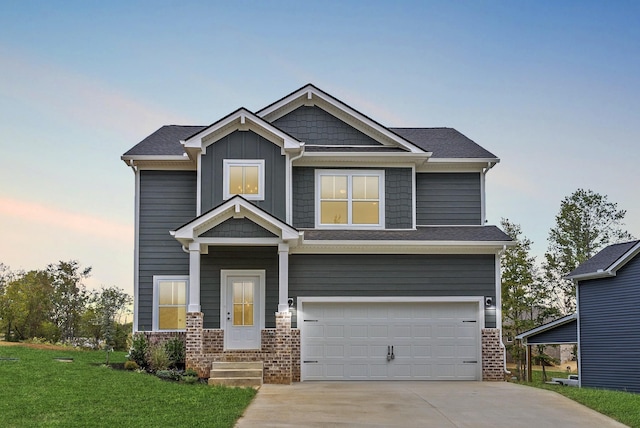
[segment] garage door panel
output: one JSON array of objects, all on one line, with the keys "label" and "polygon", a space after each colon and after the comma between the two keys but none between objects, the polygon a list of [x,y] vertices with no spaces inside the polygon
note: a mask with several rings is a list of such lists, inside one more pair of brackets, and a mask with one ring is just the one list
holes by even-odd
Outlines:
[{"label": "garage door panel", "polygon": [[[397,380],[406,379],[429,380],[476,380],[479,375],[479,354],[478,303],[377,303],[333,302],[329,303],[303,303],[304,325],[302,340],[303,366],[303,380],[336,380],[340,379],[365,380]],[[387,353],[392,345],[395,359],[387,362]]]}]

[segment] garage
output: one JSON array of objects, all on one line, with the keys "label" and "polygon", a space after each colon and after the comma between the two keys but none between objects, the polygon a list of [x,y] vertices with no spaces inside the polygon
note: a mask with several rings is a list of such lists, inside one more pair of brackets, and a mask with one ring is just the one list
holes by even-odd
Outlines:
[{"label": "garage", "polygon": [[481,380],[480,336],[481,312],[477,301],[318,301],[301,301],[298,324],[301,329],[301,368],[303,381],[316,380]]}]

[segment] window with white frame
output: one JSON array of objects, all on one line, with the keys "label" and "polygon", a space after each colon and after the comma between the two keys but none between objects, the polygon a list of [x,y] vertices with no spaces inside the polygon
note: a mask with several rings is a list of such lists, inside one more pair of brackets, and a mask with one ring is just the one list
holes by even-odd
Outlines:
[{"label": "window with white frame", "polygon": [[351,227],[355,228],[384,227],[384,171],[380,170],[316,170],[316,202],[317,212],[316,223],[318,227]]},{"label": "window with white frame", "polygon": [[154,297],[153,316],[153,330],[157,331],[168,330],[184,330],[186,327],[186,316],[189,276],[154,276],[154,288],[153,293]]},{"label": "window with white frame", "polygon": [[225,159],[223,162],[223,196],[225,200],[230,198],[235,195],[241,195],[247,199],[254,200],[264,200],[264,181],[265,165],[264,160],[235,160]]}]

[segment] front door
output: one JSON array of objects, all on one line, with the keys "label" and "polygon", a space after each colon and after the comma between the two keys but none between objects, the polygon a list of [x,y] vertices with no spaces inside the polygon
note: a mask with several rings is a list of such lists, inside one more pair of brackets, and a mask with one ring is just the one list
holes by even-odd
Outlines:
[{"label": "front door", "polygon": [[261,342],[261,314],[262,291],[260,275],[226,275],[226,293],[224,313],[225,323],[225,349],[259,349]]}]

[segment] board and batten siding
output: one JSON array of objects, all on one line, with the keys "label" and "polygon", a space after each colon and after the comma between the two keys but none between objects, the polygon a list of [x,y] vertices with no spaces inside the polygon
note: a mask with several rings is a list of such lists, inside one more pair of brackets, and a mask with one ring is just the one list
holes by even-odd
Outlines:
[{"label": "board and batten siding", "polygon": [[[412,186],[412,168],[361,168],[368,170],[384,170],[385,174],[385,229],[409,229],[413,227]],[[315,189],[315,167],[294,167],[292,175],[293,183],[293,226],[297,228],[315,228]],[[357,168],[316,168],[320,169],[334,169],[357,170]]]},{"label": "board and batten siding", "polygon": [[204,315],[204,328],[220,328],[221,269],[242,270],[265,270],[266,277],[265,292],[265,328],[275,328],[275,314],[278,310],[279,274],[277,247],[215,247],[211,246],[207,255],[201,255],[201,309]]},{"label": "board and batten siding", "polygon": [[265,200],[252,200],[251,202],[282,221],[286,220],[286,161],[285,156],[281,154],[281,148],[252,131],[235,131],[207,147],[206,154],[201,157],[201,214],[223,203],[223,159],[260,159],[265,161]]},{"label": "board and batten siding", "polygon": [[640,350],[640,256],[637,256],[616,272],[616,277],[582,281],[578,284],[581,374],[581,386],[622,390],[640,393],[640,377],[638,370]]},{"label": "board and batten siding", "polygon": [[[491,296],[495,301],[495,255],[381,255],[333,254],[298,255],[294,254],[289,257],[289,297],[296,298],[302,296],[310,297],[349,296]],[[485,327],[494,329],[496,322],[495,311],[490,308],[485,310]]]},{"label": "board and batten siding", "polygon": [[417,225],[425,226],[432,225],[480,225],[482,216],[481,203],[481,180],[480,173],[417,173],[416,178],[416,217]]},{"label": "board and batten siding", "polygon": [[196,211],[196,173],[192,171],[154,171],[140,170],[139,218],[139,242],[138,317],[138,330],[143,331],[152,330],[153,282],[153,275],[189,275],[189,255],[183,252],[180,244],[168,233],[194,218]]}]

